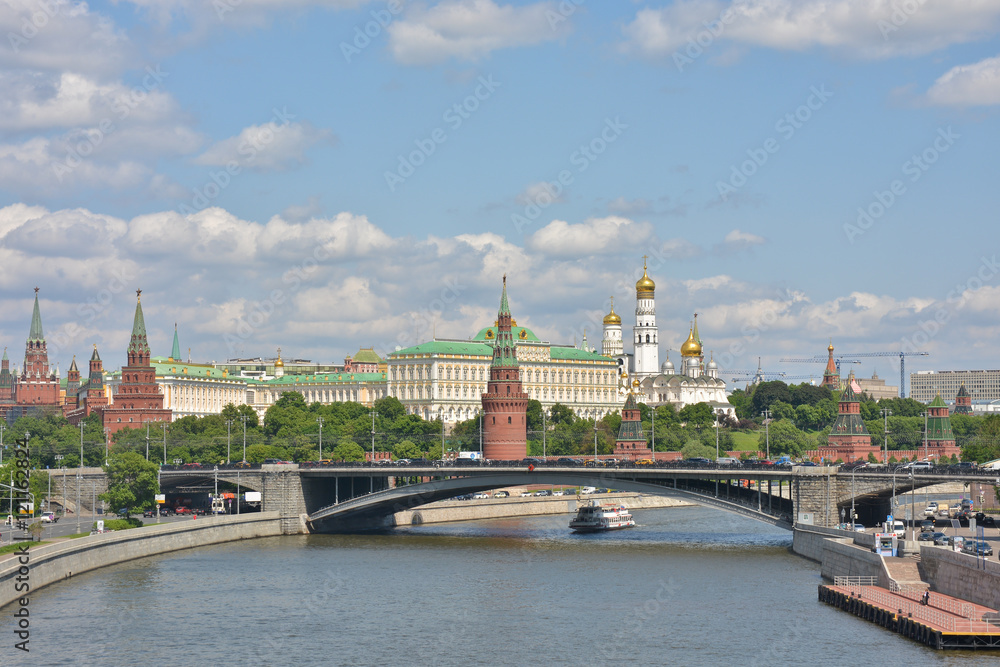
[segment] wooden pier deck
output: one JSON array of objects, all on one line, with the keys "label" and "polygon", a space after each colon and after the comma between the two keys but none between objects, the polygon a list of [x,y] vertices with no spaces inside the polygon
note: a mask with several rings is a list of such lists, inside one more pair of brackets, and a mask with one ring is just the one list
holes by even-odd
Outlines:
[{"label": "wooden pier deck", "polygon": [[1000,649],[1000,615],[996,610],[932,591],[927,606],[920,604],[921,590],[891,590],[877,586],[874,582],[845,577],[835,580],[834,585],[819,585],[819,600],[910,638],[938,649],[987,648]]}]

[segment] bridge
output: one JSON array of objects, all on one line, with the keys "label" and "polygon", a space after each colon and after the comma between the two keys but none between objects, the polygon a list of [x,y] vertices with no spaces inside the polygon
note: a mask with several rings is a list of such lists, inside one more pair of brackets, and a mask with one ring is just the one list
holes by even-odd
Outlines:
[{"label": "bridge", "polygon": [[456,496],[497,488],[532,485],[594,486],[681,498],[787,528],[795,522],[830,527],[841,523],[841,512],[854,506],[862,523],[874,525],[893,512],[892,498],[920,488],[946,482],[995,482],[996,472],[956,472],[945,469],[911,472],[874,467],[848,473],[837,467],[780,467],[757,465],[736,468],[707,464],[695,467],[682,463],[645,467],[623,464],[602,468],[494,461],[492,465],[459,465],[413,464],[401,466],[378,464],[302,464],[203,467],[174,469],[166,466],[161,473],[162,489],[212,485],[216,480],[263,492],[263,510],[281,512],[289,532],[300,532],[304,520],[308,531],[331,532],[389,525],[392,514]]}]

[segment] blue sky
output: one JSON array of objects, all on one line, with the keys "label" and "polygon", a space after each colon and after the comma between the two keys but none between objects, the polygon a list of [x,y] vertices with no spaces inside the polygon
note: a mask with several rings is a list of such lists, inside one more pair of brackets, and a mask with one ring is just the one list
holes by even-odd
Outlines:
[{"label": "blue sky", "polygon": [[[598,341],[611,295],[627,326],[634,318],[634,283],[646,253],[656,288],[662,353],[675,357],[696,311],[705,345],[731,370],[756,367],[797,374],[822,371],[779,362],[780,357],[822,354],[831,337],[839,351],[927,350],[909,369],[995,368],[1000,269],[995,264],[1000,88],[1000,3],[758,0],[630,3],[458,1],[420,3],[352,0],[142,0],[84,3],[12,0],[0,8],[0,258],[0,337],[17,365],[30,320],[31,289],[38,285],[52,357],[63,369],[97,343],[110,368],[123,363],[136,287],[140,287],[152,346],[167,354],[174,325],[196,361],[275,354],[332,362],[371,344],[382,353],[437,336],[464,338],[493,321],[504,271],[516,319],[552,342]],[[882,358],[856,372],[897,378],[897,363]]]}]

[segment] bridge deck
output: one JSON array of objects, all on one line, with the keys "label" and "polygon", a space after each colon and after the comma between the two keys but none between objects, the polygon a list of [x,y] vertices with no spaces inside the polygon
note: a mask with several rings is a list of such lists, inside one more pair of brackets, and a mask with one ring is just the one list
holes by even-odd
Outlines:
[{"label": "bridge deck", "polygon": [[820,585],[819,596],[820,600],[936,648],[969,648],[1000,647],[1000,618],[996,610],[937,592],[931,592],[928,605],[920,605],[918,592],[893,591],[874,585],[835,585]]}]

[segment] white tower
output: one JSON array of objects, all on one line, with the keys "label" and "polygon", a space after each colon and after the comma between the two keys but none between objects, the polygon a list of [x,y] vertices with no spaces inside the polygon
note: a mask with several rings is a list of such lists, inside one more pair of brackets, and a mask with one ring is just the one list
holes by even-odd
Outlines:
[{"label": "white tower", "polygon": [[602,355],[611,358],[617,358],[624,354],[622,331],[622,322],[621,318],[614,310],[613,297],[611,297],[611,312],[603,318],[604,329],[602,343]]},{"label": "white tower", "polygon": [[646,269],[646,259],[644,255],[644,272],[642,277],[636,284],[636,323],[634,329],[634,378],[640,381],[659,374],[658,351],[658,332],[655,320],[655,302],[654,297],[655,283],[648,277]]}]

